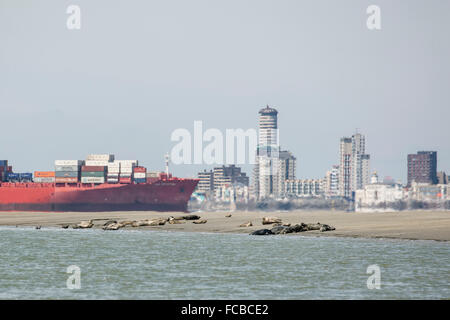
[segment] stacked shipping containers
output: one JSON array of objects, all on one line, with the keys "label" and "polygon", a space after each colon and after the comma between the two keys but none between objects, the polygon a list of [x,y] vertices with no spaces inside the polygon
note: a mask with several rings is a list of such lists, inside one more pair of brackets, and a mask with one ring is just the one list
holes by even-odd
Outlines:
[{"label": "stacked shipping containers", "polygon": [[107,169],[111,163],[113,163],[114,159],[114,155],[110,154],[91,154],[86,157],[85,165],[82,169],[82,173],[81,182],[84,183],[94,183],[101,184],[106,182],[107,173]]},{"label": "stacked shipping containers", "polygon": [[146,181],[147,183],[151,183],[155,182],[160,179],[159,178],[160,173],[161,172],[157,171],[146,172]]},{"label": "stacked shipping containers", "polygon": [[8,166],[8,160],[0,160],[0,182],[3,182],[7,180]]},{"label": "stacked shipping containers", "polygon": [[119,181],[120,167],[120,163],[116,162],[111,162],[113,163],[108,163],[108,168],[107,166],[108,171],[107,176],[107,182],[110,183],[118,183]]},{"label": "stacked shipping containers", "polygon": [[146,183],[146,168],[144,167],[134,167],[133,172],[133,178],[135,183]]},{"label": "stacked shipping containers", "polygon": [[147,172],[147,168],[138,166],[138,160],[115,160],[113,154],[92,154],[87,156],[86,160],[55,160],[55,171],[35,171],[33,180],[33,173],[13,173],[12,169],[7,160],[0,160],[0,182],[4,181],[17,182],[29,182],[33,181],[39,183],[77,183],[81,181],[81,183],[124,183],[129,184],[134,182],[139,183],[153,182],[162,177],[160,172]]},{"label": "stacked shipping containers", "polygon": [[8,166],[8,160],[0,160],[0,182],[32,182],[32,173],[13,173],[12,166]]},{"label": "stacked shipping containers", "polygon": [[82,164],[83,166],[83,161],[79,160],[55,160],[55,183],[76,183],[80,181],[80,171]]},{"label": "stacked shipping containers", "polygon": [[119,183],[132,183],[133,169],[134,167],[138,165],[138,161],[136,160],[117,160],[116,162],[120,163],[120,168]]},{"label": "stacked shipping containers", "polygon": [[33,181],[33,177],[32,173],[18,173],[19,177],[19,181],[22,182],[31,182]]},{"label": "stacked shipping containers", "polygon": [[84,183],[94,183],[101,184],[105,183],[106,173],[106,166],[82,166],[81,171],[81,182]]},{"label": "stacked shipping containers", "polygon": [[172,178],[172,174],[169,173],[169,177],[165,172],[155,171],[151,171],[146,173],[146,182],[148,183],[152,183],[161,179],[163,180]]},{"label": "stacked shipping containers", "polygon": [[41,183],[54,183],[55,181],[55,172],[53,171],[35,171],[34,174],[34,182]]}]

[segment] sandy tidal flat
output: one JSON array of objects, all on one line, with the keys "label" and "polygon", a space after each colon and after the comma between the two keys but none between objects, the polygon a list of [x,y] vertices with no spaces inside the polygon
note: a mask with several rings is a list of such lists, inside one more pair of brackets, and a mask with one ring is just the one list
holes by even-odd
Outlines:
[{"label": "sandy tidal flat", "polygon": [[[195,212],[203,219],[207,220],[207,224],[193,224],[191,220],[181,224],[167,224],[155,227],[140,227],[141,229],[183,231],[192,232],[248,233],[255,230],[265,228],[271,229],[270,225],[263,226],[261,222],[262,217],[268,216],[280,218],[284,222],[293,224],[300,223],[322,223],[334,226],[336,230],[322,233],[317,231],[312,231],[297,233],[305,236],[309,235],[316,236],[337,236],[379,238],[417,239],[450,241],[450,211],[413,211],[378,213],[370,213],[331,211],[290,211],[286,212],[232,212],[232,217],[225,217],[231,212]],[[76,224],[83,220],[94,219],[94,227],[101,227],[104,222],[109,219],[120,221],[125,220],[137,220],[161,218],[166,218],[173,216],[186,215],[181,212],[68,212],[61,213],[35,212],[0,212],[0,225],[15,226],[27,226],[60,227],[66,224]],[[253,227],[238,227],[242,224],[248,221],[252,221]]]}]

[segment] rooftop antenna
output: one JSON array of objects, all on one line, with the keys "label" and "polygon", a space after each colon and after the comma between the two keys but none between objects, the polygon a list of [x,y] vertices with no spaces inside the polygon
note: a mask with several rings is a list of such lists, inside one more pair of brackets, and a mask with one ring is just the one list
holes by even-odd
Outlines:
[{"label": "rooftop antenna", "polygon": [[169,177],[169,165],[170,157],[168,153],[166,153],[165,156],[165,169],[167,177]]}]

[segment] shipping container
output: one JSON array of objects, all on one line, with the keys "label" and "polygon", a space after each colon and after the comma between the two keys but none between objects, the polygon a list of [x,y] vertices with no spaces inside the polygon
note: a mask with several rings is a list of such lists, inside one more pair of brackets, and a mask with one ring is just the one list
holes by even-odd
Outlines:
[{"label": "shipping container", "polygon": [[7,172],[13,172],[12,167],[13,166],[8,166],[7,168]]},{"label": "shipping container", "polygon": [[55,160],[54,164],[56,165],[54,166],[80,166],[84,164],[84,161],[80,160]]},{"label": "shipping container", "polygon": [[55,177],[55,172],[53,171],[35,171],[34,173],[34,177],[37,178],[42,178]]},{"label": "shipping container", "polygon": [[143,172],[135,172],[134,175],[133,175],[136,180],[137,178],[140,179],[140,178],[144,179],[146,178],[146,174]]},{"label": "shipping container", "polygon": [[103,177],[82,177],[81,180],[82,183],[96,183],[100,184],[105,183],[105,178]]},{"label": "shipping container", "polygon": [[31,181],[33,176],[32,173],[17,173],[19,174],[19,178],[20,180],[24,180]]},{"label": "shipping container", "polygon": [[18,181],[19,179],[20,178],[18,173],[7,173],[7,180],[10,181]]},{"label": "shipping container", "polygon": [[79,172],[77,171],[55,171],[55,177],[68,178],[78,178],[79,176]]},{"label": "shipping container", "polygon": [[146,168],[144,167],[134,167],[133,171],[135,172],[146,173]]},{"label": "shipping container", "polygon": [[55,171],[79,171],[81,167],[76,165],[55,165]]},{"label": "shipping container", "polygon": [[35,177],[34,180],[35,183],[54,183],[55,181],[55,177]]},{"label": "shipping container", "polygon": [[121,183],[130,184],[132,181],[131,177],[128,178],[124,177],[120,177],[119,179],[119,183]]},{"label": "shipping container", "polygon": [[5,167],[9,166],[8,165],[8,160],[0,160],[0,166]]},{"label": "shipping container", "polygon": [[81,173],[81,177],[102,177],[104,178],[105,176],[105,172],[97,171],[84,171]]},{"label": "shipping container", "polygon": [[55,177],[55,182],[58,183],[76,183],[78,182],[78,178],[76,177]]},{"label": "shipping container", "polygon": [[159,178],[159,175],[162,173],[158,171],[149,171],[151,172],[147,172],[146,175],[147,178]]},{"label": "shipping container", "polygon": [[120,177],[126,178],[130,178],[131,180],[132,174],[131,173],[127,174],[127,173],[122,174],[124,173],[120,173]]},{"label": "shipping container", "polygon": [[132,164],[136,166],[138,165],[138,160],[115,160],[114,163],[120,163],[121,165],[124,164]]},{"label": "shipping container", "polygon": [[86,157],[87,162],[88,161],[100,161],[113,162],[115,157],[113,154],[91,154]]},{"label": "shipping container", "polygon": [[134,182],[137,183],[146,183],[146,178],[140,178],[136,179],[135,177]]},{"label": "shipping container", "polygon": [[88,166],[106,166],[104,167],[108,166],[109,162],[107,161],[88,160],[86,162],[85,160],[85,165]]},{"label": "shipping container", "polygon": [[106,167],[104,166],[82,166],[81,169],[82,172],[104,172],[106,171]]}]

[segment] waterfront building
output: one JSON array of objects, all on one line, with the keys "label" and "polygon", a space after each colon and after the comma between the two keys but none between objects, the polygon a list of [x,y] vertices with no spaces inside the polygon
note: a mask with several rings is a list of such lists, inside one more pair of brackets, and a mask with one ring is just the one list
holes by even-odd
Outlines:
[{"label": "waterfront building", "polygon": [[268,106],[259,110],[258,127],[258,143],[256,153],[256,159],[253,174],[253,180],[252,191],[256,199],[279,198],[283,197],[285,192],[285,181],[289,179],[295,179],[296,175],[296,159],[292,153],[286,150],[281,150],[279,145],[278,124],[278,111]]},{"label": "waterfront building", "polygon": [[370,155],[365,153],[365,136],[359,133],[355,133],[352,137],[343,137],[340,141],[340,160],[339,183],[339,192],[340,196],[351,198],[355,191],[364,188],[369,182],[370,159]]},{"label": "waterfront building", "polygon": [[439,202],[449,200],[450,196],[449,194],[450,188],[448,184],[436,184],[422,183],[412,182],[409,191],[409,199],[418,201],[433,202]]},{"label": "waterfront building", "polygon": [[200,192],[205,193],[209,193],[213,191],[214,189],[214,174],[212,170],[208,171],[204,170],[203,172],[199,172],[198,175],[199,182],[197,186],[197,191]]},{"label": "waterfront building", "polygon": [[340,141],[340,154],[339,177],[339,195],[343,197],[351,197],[351,183],[350,185],[351,177],[351,167],[352,145],[352,138],[343,137]]},{"label": "waterfront building", "polygon": [[307,197],[319,197],[324,195],[324,192],[323,188],[325,179],[295,179],[291,180],[285,180],[285,192],[286,196]]},{"label": "waterfront building", "polygon": [[438,184],[437,171],[437,151],[420,151],[416,154],[409,154],[407,157],[408,175],[408,179],[407,183],[408,187],[412,185],[413,182],[419,183]]},{"label": "waterfront building", "polygon": [[[216,167],[212,170],[205,170],[198,173],[199,182],[197,186],[197,192],[218,195],[218,189],[224,190],[229,187],[235,185],[245,186],[248,187],[249,183],[249,178],[246,173],[242,172],[241,168],[234,165],[227,166]],[[220,194],[219,198],[223,197],[221,191],[219,193]]]},{"label": "waterfront building", "polygon": [[285,189],[285,182],[288,180],[292,180],[296,178],[296,159],[291,152],[287,151],[280,151],[279,157],[278,168],[278,176],[279,174],[278,183],[278,197],[283,197]]},{"label": "waterfront building", "polygon": [[368,184],[361,189],[355,191],[355,211],[379,211],[392,210],[396,202],[400,201],[405,199],[406,195],[403,187],[399,184],[386,184],[377,182]]},{"label": "waterfront building", "polygon": [[278,183],[279,154],[280,150],[278,138],[278,111],[275,109],[268,106],[259,110],[258,125],[258,142],[254,169],[253,174],[253,191],[255,194],[256,199],[273,197],[278,194],[279,181]]},{"label": "waterfront building", "polygon": [[437,173],[437,178],[438,184],[448,184],[449,182],[449,178],[446,174],[445,172],[441,171]]},{"label": "waterfront building", "polygon": [[249,185],[249,178],[246,173],[242,172],[241,168],[234,165],[215,167],[213,173],[213,178],[214,190],[226,186],[238,183],[247,186]]},{"label": "waterfront building", "polygon": [[334,197],[339,196],[339,166],[337,165],[333,165],[331,169],[332,170],[327,171],[325,178],[324,193],[325,197]]}]

